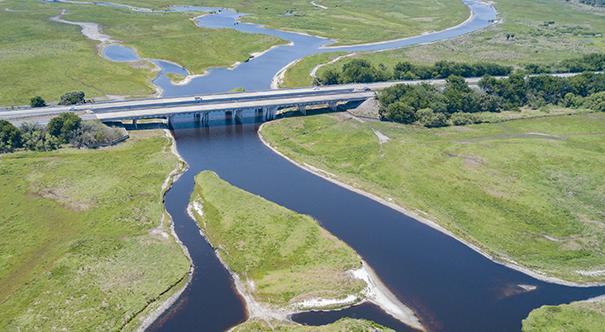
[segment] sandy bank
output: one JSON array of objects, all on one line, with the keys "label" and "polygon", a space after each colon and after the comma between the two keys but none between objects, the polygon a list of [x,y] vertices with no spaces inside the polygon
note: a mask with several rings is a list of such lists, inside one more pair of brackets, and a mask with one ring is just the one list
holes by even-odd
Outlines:
[{"label": "sandy bank", "polygon": [[262,134],[263,127],[268,123],[264,123],[259,127],[258,134],[259,138],[264,145],[275,153],[302,169],[333,183],[344,188],[364,196],[401,213],[436,230],[441,232],[455,239],[480,254],[494,262],[525,274],[542,281],[566,286],[577,287],[582,287],[605,286],[605,283],[580,283],[567,281],[562,279],[546,275],[546,274],[524,267],[512,260],[505,260],[495,257],[483,249],[465,239],[454,234],[426,216],[423,216],[414,211],[407,209],[376,195],[367,192],[340,181],[335,175],[323,170],[308,164],[301,164],[285,155],[269,144],[264,138]]}]

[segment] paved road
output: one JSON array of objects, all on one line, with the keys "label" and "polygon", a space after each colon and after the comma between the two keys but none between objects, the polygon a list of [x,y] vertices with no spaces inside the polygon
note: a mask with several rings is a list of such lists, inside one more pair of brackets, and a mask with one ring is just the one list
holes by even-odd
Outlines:
[{"label": "paved road", "polygon": [[[74,106],[61,106],[5,111],[0,111],[0,118],[16,123],[30,121],[45,123],[51,118],[63,112],[74,112],[85,119],[99,119],[103,120],[116,119],[126,119],[164,116],[175,114],[224,110],[233,110],[260,107],[283,107],[287,105],[296,106],[295,100],[308,104],[319,104],[323,102],[358,100],[360,96],[367,95],[368,89],[374,91],[383,89],[398,84],[413,84],[428,83],[438,85],[446,83],[442,78],[433,80],[395,81],[360,84],[352,84],[292,89],[280,89],[264,91],[236,93],[229,93],[171,98],[140,99],[86,104]],[[466,78],[468,85],[475,85],[479,82],[480,78]],[[578,75],[576,74],[552,74],[559,77]]]}]

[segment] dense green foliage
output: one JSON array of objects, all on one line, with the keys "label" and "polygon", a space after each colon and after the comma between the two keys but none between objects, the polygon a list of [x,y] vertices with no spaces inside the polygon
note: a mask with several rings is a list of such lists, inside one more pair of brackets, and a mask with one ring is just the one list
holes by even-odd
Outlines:
[{"label": "dense green foliage", "polygon": [[244,286],[254,297],[258,301],[281,306],[292,306],[297,309],[297,304],[306,299],[317,298],[341,299],[350,295],[361,297],[360,293],[366,285],[363,281],[351,278],[347,271],[361,267],[361,259],[352,249],[325,230],[313,219],[286,209],[276,204],[237,188],[222,180],[214,173],[206,171],[197,175],[195,189],[191,199],[195,217],[212,246],[217,249],[222,259],[228,267],[240,277]]},{"label": "dense green foliage", "polygon": [[82,124],[82,119],[78,115],[69,112],[65,112],[51,119],[48,124],[47,127],[49,134],[60,139],[62,143],[67,143],[75,137]]},{"label": "dense green foliage", "polygon": [[17,128],[9,122],[5,120],[0,120],[0,153],[11,152],[18,148],[22,147],[22,138],[21,133],[18,128]]},{"label": "dense green foliage", "polygon": [[[590,112],[576,115],[550,116],[460,127],[450,127],[431,129],[394,123],[370,121],[360,122],[343,113],[327,115],[288,118],[265,125],[261,133],[266,142],[298,163],[320,169],[338,180],[382,198],[437,223],[457,236],[478,246],[498,259],[566,280],[580,282],[605,282],[605,256],[605,231],[601,222],[605,213],[605,192],[602,187],[605,176],[605,113]],[[378,138],[376,132],[389,138],[387,142]]]},{"label": "dense green foliage", "polygon": [[316,78],[314,84],[319,85],[327,85],[353,83],[366,83],[390,80],[440,79],[455,75],[465,77],[481,77],[485,75],[500,76],[509,75],[512,71],[512,67],[489,63],[478,63],[474,64],[458,63],[447,61],[440,61],[431,66],[425,65],[415,65],[409,62],[405,61],[397,63],[391,72],[383,63],[376,66],[364,59],[354,59],[345,63],[340,70],[332,69],[321,72]]},{"label": "dense green foliage", "polygon": [[57,137],[52,135],[48,132],[47,127],[42,126],[34,123],[23,123],[20,127],[23,139],[23,146],[26,150],[35,151],[50,151],[55,150],[59,148],[61,144],[61,140]]},{"label": "dense green foliage", "polygon": [[59,105],[74,105],[81,104],[85,103],[85,93],[82,91],[71,91],[73,92],[68,92],[64,94],[60,97]]},{"label": "dense green foliage", "polygon": [[532,311],[527,318],[523,321],[522,328],[522,332],[584,332],[603,331],[605,324],[605,301],[602,299],[598,301],[589,301],[577,302],[556,306],[544,306]]},{"label": "dense green foliage", "polygon": [[30,106],[33,108],[43,107],[46,106],[46,101],[40,96],[34,96],[30,101]]},{"label": "dense green foliage", "polygon": [[170,141],[159,131],[134,132],[131,141],[120,146],[102,150],[86,150],[66,149],[42,153],[20,152],[0,157],[0,246],[0,331],[134,331],[143,318],[177,290],[189,271],[189,262],[176,242],[170,235],[170,219],[166,217],[162,202],[162,186],[169,173],[176,167],[178,160],[170,151]]},{"label": "dense green foliage", "polygon": [[451,76],[446,79],[445,87],[440,89],[428,84],[411,85],[401,84],[385,89],[379,94],[380,108],[379,112],[382,119],[408,124],[416,123],[429,127],[441,127],[449,124],[460,125],[480,122],[479,118],[470,113],[510,111],[525,106],[537,108],[549,105],[557,105],[576,108],[585,107],[599,112],[604,109],[603,93],[605,89],[605,74],[585,73],[570,77],[559,77],[547,75],[531,76],[526,77],[518,72],[506,78],[495,78],[488,75],[479,81],[480,92],[469,87],[463,78],[456,76]]},{"label": "dense green foliage", "polygon": [[84,121],[76,114],[66,112],[52,118],[46,126],[25,122],[18,129],[5,120],[0,122],[0,153],[13,152],[15,149],[22,148],[33,151],[49,151],[58,149],[61,145],[69,143],[72,146],[78,148],[94,148],[111,145],[123,140],[128,137],[124,129],[116,128],[112,128],[105,125],[99,121]]}]

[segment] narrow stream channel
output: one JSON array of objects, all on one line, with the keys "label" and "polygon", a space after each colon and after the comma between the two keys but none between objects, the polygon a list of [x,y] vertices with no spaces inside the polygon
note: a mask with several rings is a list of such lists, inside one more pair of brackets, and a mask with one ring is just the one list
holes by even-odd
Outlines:
[{"label": "narrow stream channel", "polygon": [[[366,260],[396,296],[414,310],[430,331],[519,331],[522,319],[533,309],[545,304],[558,304],[605,294],[605,287],[577,288],[545,283],[491,261],[453,239],[376,202],[317,177],[289,163],[264,146],[256,134],[261,120],[249,113],[244,124],[236,124],[221,118],[212,119],[210,128],[200,128],[189,117],[175,119],[173,132],[178,150],[191,167],[173,186],[166,196],[166,207],[173,218],[176,232],[191,254],[195,269],[191,282],[177,302],[150,327],[150,331],[223,331],[245,320],[244,305],[234,289],[231,278],[186,212],[186,208],[194,183],[193,177],[202,170],[212,170],[231,183],[298,212],[308,214],[320,221],[323,226],[352,247]],[[473,15],[461,25],[442,31],[384,43],[333,48],[329,46],[333,41],[312,36],[269,29],[255,24],[239,23],[240,14],[230,10],[201,7],[170,7],[174,11],[218,11],[196,19],[198,26],[209,28],[229,28],[248,33],[258,33],[280,37],[291,44],[276,47],[231,69],[223,68],[211,69],[206,75],[194,78],[186,85],[172,85],[166,73],[188,74],[187,70],[175,64],[160,60],[153,60],[162,70],[154,82],[163,92],[164,96],[176,96],[223,92],[240,87],[250,91],[268,89],[274,76],[287,64],[306,56],[323,52],[341,51],[352,52],[387,50],[448,39],[489,26],[497,18],[493,6],[474,0],[464,0]],[[342,317],[367,318],[400,331],[411,330],[372,305],[365,304],[341,311],[304,313],[294,316],[295,321],[312,325],[330,323]],[[118,43],[103,48],[103,56],[113,61],[135,61],[140,59],[134,50]],[[536,286],[534,291],[525,291],[520,285]],[[143,8],[129,8],[138,11],[148,11]],[[103,2],[96,5],[114,5]]]}]

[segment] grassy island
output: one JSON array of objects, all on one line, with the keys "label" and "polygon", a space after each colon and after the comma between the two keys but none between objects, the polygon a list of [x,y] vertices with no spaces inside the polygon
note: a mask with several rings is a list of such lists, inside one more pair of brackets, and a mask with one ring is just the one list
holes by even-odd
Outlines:
[{"label": "grassy island", "polygon": [[360,122],[344,114],[291,118],[269,123],[262,130],[263,137],[272,146],[295,161],[327,171],[338,180],[380,197],[437,223],[458,237],[475,245],[501,261],[516,264],[544,275],[578,283],[605,282],[605,234],[602,223],[605,212],[605,193],[603,185],[605,157],[605,113],[587,113],[575,115],[525,119],[497,123],[433,129],[379,122]]},{"label": "grassy island", "polygon": [[170,142],[161,131],[131,133],[131,140],[116,147],[97,150],[64,149],[51,152],[18,152],[0,157],[0,231],[3,235],[0,239],[0,331],[40,331],[59,330],[84,331],[133,330],[141,324],[141,319],[155,309],[186,282],[190,263],[170,233],[170,218],[165,214],[162,201],[165,180],[178,164],[177,158],[170,152]]},{"label": "grassy island", "polygon": [[246,291],[257,301],[275,308],[279,307],[294,310],[303,308],[305,301],[314,301],[320,299],[343,299],[352,295],[361,297],[361,292],[365,287],[365,282],[354,278],[348,271],[361,268],[361,259],[352,249],[319,226],[317,222],[310,217],[296,213],[231,185],[211,172],[202,172],[196,178],[196,185],[192,198],[192,211],[204,233],[227,267],[238,275]]}]

